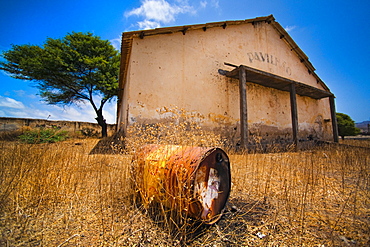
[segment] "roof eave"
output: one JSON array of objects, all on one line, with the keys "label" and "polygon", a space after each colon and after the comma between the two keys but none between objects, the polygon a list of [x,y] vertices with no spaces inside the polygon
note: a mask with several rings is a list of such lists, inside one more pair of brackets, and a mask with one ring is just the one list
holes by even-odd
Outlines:
[{"label": "roof eave", "polygon": [[201,29],[205,30],[209,28],[217,27],[221,27],[226,28],[227,26],[243,24],[257,22],[265,21],[268,22],[275,20],[274,19],[273,15],[268,15],[270,16],[259,17],[251,19],[240,20],[226,21],[217,22],[213,22],[202,24],[186,25],[182,26],[166,27],[152,29],[144,30],[139,30],[135,31],[125,32],[124,33],[128,37],[130,36],[144,38],[142,37],[162,34],[169,34],[178,32],[182,32],[183,33],[192,30],[196,30]]}]

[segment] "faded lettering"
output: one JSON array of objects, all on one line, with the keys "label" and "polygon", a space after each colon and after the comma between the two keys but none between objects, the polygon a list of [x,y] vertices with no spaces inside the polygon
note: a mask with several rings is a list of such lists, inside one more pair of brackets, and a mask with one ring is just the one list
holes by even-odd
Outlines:
[{"label": "faded lettering", "polygon": [[257,52],[255,52],[255,60],[260,61],[260,60],[259,56]]},{"label": "faded lettering", "polygon": [[258,62],[262,62],[267,63],[273,65],[277,67],[286,73],[286,74],[291,75],[292,72],[290,67],[289,67],[285,61],[281,61],[278,57],[276,57],[271,54],[260,52],[248,52],[247,54],[249,62],[251,63]]},{"label": "faded lettering", "polygon": [[249,58],[250,63],[252,63],[254,59],[253,58],[253,53],[250,52],[248,53],[247,54]]},{"label": "faded lettering", "polygon": [[263,63],[265,61],[265,57],[263,53],[262,52],[258,53],[260,54],[261,60]]}]

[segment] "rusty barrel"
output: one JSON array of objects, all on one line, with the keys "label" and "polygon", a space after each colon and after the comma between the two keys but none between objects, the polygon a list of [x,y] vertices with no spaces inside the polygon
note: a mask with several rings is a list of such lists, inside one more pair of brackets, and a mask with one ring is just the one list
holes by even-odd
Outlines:
[{"label": "rusty barrel", "polygon": [[191,217],[202,221],[207,224],[213,224],[222,216],[222,212],[229,197],[231,186],[231,178],[229,158],[225,152],[219,148],[211,148],[170,145],[160,145],[151,144],[140,147],[136,152],[133,159],[133,179],[135,183],[137,192],[139,193],[145,207],[147,207],[154,201],[172,209],[174,209]]}]

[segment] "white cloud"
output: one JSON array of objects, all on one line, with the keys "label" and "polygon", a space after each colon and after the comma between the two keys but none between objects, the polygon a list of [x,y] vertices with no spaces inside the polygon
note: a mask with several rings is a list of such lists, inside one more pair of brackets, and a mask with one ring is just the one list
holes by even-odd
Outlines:
[{"label": "white cloud", "polygon": [[152,28],[159,27],[162,23],[165,24],[175,21],[177,15],[187,13],[196,13],[192,6],[188,5],[187,1],[177,1],[177,3],[170,3],[165,0],[143,0],[140,7],[125,13],[125,17],[136,16],[144,18],[144,21],[137,22],[140,28]]},{"label": "white cloud", "polygon": [[211,2],[211,6],[213,6],[215,8],[219,8],[219,0],[212,0]]},{"label": "white cloud", "polygon": [[152,21],[146,20],[142,21],[139,21],[138,24],[139,28],[144,30],[151,29],[159,28],[161,26],[159,22]]},{"label": "white cloud", "polygon": [[15,92],[18,96],[23,97],[25,95],[26,91],[22,90],[13,90],[13,92]]},{"label": "white cloud", "polygon": [[220,7],[219,1],[218,0],[214,0],[213,2],[212,0],[213,7],[218,8]]},{"label": "white cloud", "polygon": [[77,106],[68,106],[54,105],[50,105],[49,107],[51,111],[50,115],[51,115],[49,119],[52,120],[62,120],[77,121],[96,122],[94,118],[95,117],[95,113],[90,105],[81,103]]},{"label": "white cloud", "polygon": [[105,118],[107,123],[112,123],[110,124],[116,123],[117,104],[117,103],[118,102],[114,101],[110,103],[106,103],[106,104],[103,110],[103,114]]},{"label": "white cloud", "polygon": [[9,78],[11,74],[3,70],[0,70],[0,73],[6,76],[9,76]]},{"label": "white cloud", "polygon": [[[91,122],[96,123],[96,114],[92,107],[89,103],[81,103],[77,106],[68,106],[50,105],[49,107],[52,109],[50,115],[51,115],[50,120],[63,120],[78,121]],[[116,101],[112,101],[111,103],[105,103],[103,110],[103,115],[107,123],[111,123],[111,124],[116,122]]]},{"label": "white cloud", "polygon": [[41,109],[35,108],[31,106],[32,107],[27,107],[24,109],[20,111],[12,111],[13,116],[22,118],[24,117],[29,118],[44,119],[48,119],[49,115],[52,115],[52,111],[51,111],[47,109]]},{"label": "white cloud", "polygon": [[293,25],[295,26],[286,26],[285,29],[288,33],[289,32],[295,29],[297,26]]},{"label": "white cloud", "polygon": [[24,109],[25,107],[22,102],[12,99],[12,98],[0,96],[0,107],[12,108],[19,109]]},{"label": "white cloud", "polygon": [[109,40],[112,45],[116,50],[120,51],[121,49],[121,38],[119,37],[114,39]]},{"label": "white cloud", "polygon": [[2,108],[0,111],[2,113],[1,116],[11,117],[22,118],[27,118],[46,119],[50,114],[51,116],[51,111],[40,109],[28,107],[25,107],[21,109],[19,108]]},{"label": "white cloud", "polygon": [[[21,102],[8,97],[0,96],[0,116],[6,117],[29,118],[57,120],[79,121],[90,122],[96,123],[95,116],[96,118],[96,114],[91,105],[87,103],[86,104],[82,103],[77,106],[71,106],[49,105],[40,101],[36,101],[31,104],[25,105]],[[116,101],[112,101],[111,103],[106,103],[103,109],[103,115],[108,123],[112,124],[116,122]]]},{"label": "white cloud", "polygon": [[205,1],[200,1],[200,7],[202,8],[206,8],[208,6],[212,7],[216,9],[220,8],[219,7],[219,0],[203,0]]}]

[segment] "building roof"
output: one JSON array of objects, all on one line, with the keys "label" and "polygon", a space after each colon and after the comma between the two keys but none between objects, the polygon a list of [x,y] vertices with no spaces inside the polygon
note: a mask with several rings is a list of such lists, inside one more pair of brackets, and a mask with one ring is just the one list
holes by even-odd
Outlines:
[{"label": "building roof", "polygon": [[180,32],[184,34],[187,32],[194,30],[202,29],[205,31],[210,28],[218,27],[227,28],[228,26],[246,24],[253,24],[260,22],[264,22],[270,24],[278,33],[280,37],[290,48],[297,55],[300,60],[306,67],[309,73],[313,75],[316,79],[319,84],[325,89],[323,90],[330,92],[329,88],[325,84],[314,71],[315,69],[309,60],[307,56],[298,46],[286,31],[279,23],[275,21],[273,15],[263,17],[259,17],[251,19],[230,21],[216,22],[201,24],[159,28],[148,30],[141,30],[137,31],[125,32],[122,34],[121,55],[120,84],[120,88],[123,88],[124,84],[126,80],[128,64],[130,56],[132,45],[133,38],[144,38],[148,36],[156,35],[177,33]]}]

